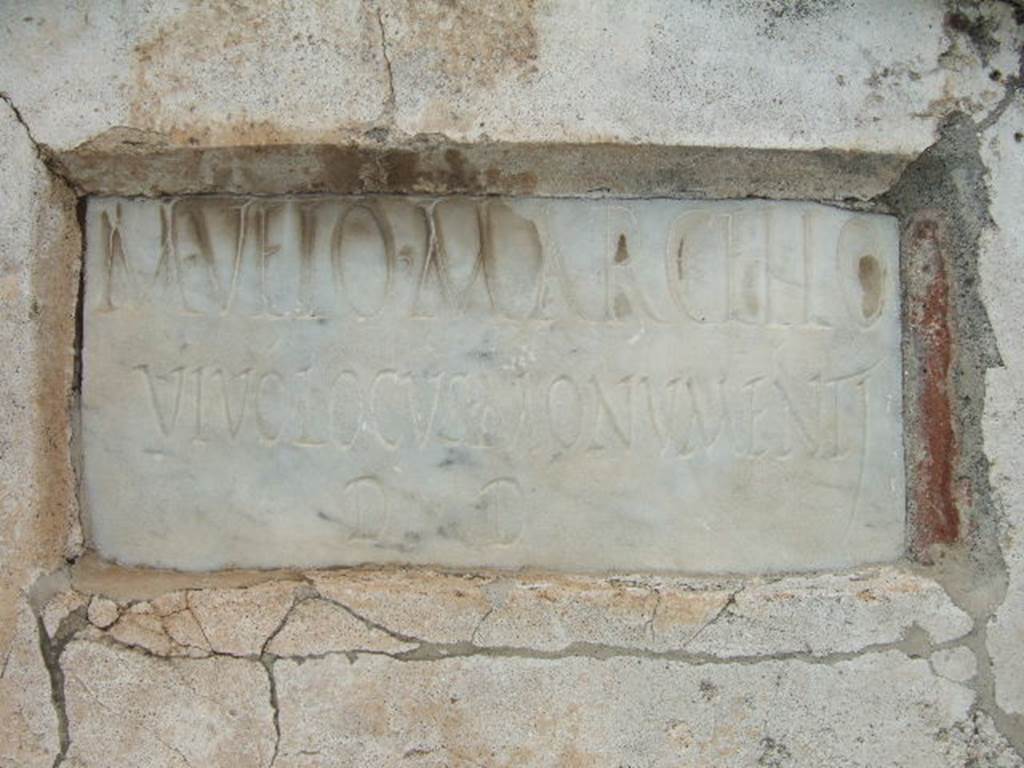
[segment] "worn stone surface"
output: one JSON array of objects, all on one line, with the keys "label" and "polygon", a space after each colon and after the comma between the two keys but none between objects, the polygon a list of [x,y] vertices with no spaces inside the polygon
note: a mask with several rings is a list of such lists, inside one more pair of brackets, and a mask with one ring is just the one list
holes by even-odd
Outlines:
[{"label": "worn stone surface", "polygon": [[115,602],[107,598],[99,596],[94,596],[90,601],[88,606],[87,617],[90,622],[100,628],[105,629],[114,623],[118,618],[118,607]]},{"label": "worn stone surface", "polygon": [[[476,658],[411,663],[363,656],[353,662],[340,655],[303,662],[280,661],[275,665],[282,735],[277,766],[430,765],[546,766],[628,765],[640,758],[647,765],[707,765],[868,766],[887,765],[940,766],[965,764],[969,748],[956,730],[966,725],[974,698],[970,689],[933,676],[926,663],[892,651],[826,666],[795,662],[768,662],[752,665],[693,665],[641,659],[565,659],[558,661]],[[601,707],[582,704],[601,700]]]},{"label": "worn stone surface", "polygon": [[[313,572],[303,584],[292,579],[230,589],[176,590],[125,603],[93,597],[103,625],[113,605],[118,620],[105,631],[80,625],[58,646],[70,729],[68,764],[265,765],[275,752],[274,765],[386,765],[413,760],[425,765],[514,765],[620,764],[631,750],[653,764],[745,765],[786,757],[789,765],[886,764],[1018,766],[1022,763],[986,718],[973,712],[973,653],[952,644],[966,628],[963,616],[930,580],[883,567],[820,583],[814,577],[793,577],[760,584],[749,580],[703,581],[642,576],[601,579],[582,577],[451,576],[423,571]],[[218,652],[170,638],[175,622],[192,616],[191,600],[198,594],[210,595],[219,623],[238,626],[236,647]],[[664,610],[662,630],[679,620],[690,638],[727,628],[713,648],[683,641],[671,651],[652,631],[655,605]],[[251,607],[281,594],[294,595],[296,602],[279,623],[246,620]],[[745,616],[744,594],[776,616]],[[809,631],[812,644],[800,645],[798,635],[779,630],[799,624]],[[55,594],[59,605],[86,601],[82,595]],[[245,648],[264,649],[262,658],[230,655]],[[838,625],[844,636],[816,642],[815,626],[824,638]],[[150,633],[117,634],[122,621]],[[616,702],[611,708],[586,706],[594,698]],[[749,639],[769,637],[759,649]],[[928,635],[913,636],[920,621]],[[443,605],[464,609],[442,614]]]},{"label": "worn stone surface", "polygon": [[320,598],[302,601],[289,615],[288,621],[267,645],[267,653],[277,656],[298,657],[338,652],[363,651],[367,652],[398,653],[415,649],[416,643],[401,640],[384,630],[370,626],[362,619],[356,617],[345,607]]},{"label": "worn stone surface", "polygon": [[726,658],[782,653],[834,654],[859,651],[873,645],[896,642],[917,626],[927,633],[933,642],[942,643],[957,639],[970,631],[971,619],[955,606],[934,582],[886,569],[841,576],[795,577],[769,582],[686,583],[643,577],[600,582],[572,579],[498,581],[484,588],[493,605],[471,637],[478,646],[510,646],[555,651],[577,644],[593,643],[658,651],[682,651]]},{"label": "worn stone surface", "polygon": [[71,743],[67,763],[74,766],[146,765],[161,766],[230,765],[269,766],[275,742],[268,676],[258,661],[227,658],[158,660],[138,651],[113,647],[102,643],[77,640],[69,644],[62,657]]},{"label": "worn stone surface", "polygon": [[166,631],[162,617],[154,611],[150,605],[142,603],[132,607],[122,615],[118,619],[109,629],[111,637],[125,645],[142,649],[152,654],[166,656],[177,650],[173,641]]},{"label": "worn stone surface", "polygon": [[968,723],[957,731],[957,738],[963,739],[967,746],[967,765],[985,766],[989,768],[1018,768],[1024,764],[1024,760],[1008,741],[1006,737],[996,728],[991,717],[980,711],[976,711],[972,723]]},{"label": "worn stone surface", "polygon": [[375,625],[388,627],[394,632],[435,643],[454,643],[467,640],[492,605],[482,588],[488,579],[420,571],[416,572],[397,571],[380,575],[336,572],[312,572],[309,577],[320,595],[341,604]]},{"label": "worn stone surface", "polygon": [[787,655],[833,657],[908,642],[921,654],[928,644],[947,646],[971,632],[971,620],[933,580],[886,566],[841,575],[716,581],[629,575],[604,578],[560,575],[451,575],[422,570],[309,572],[307,583],[270,582],[243,588],[174,591],[118,607],[108,600],[94,597],[92,603],[114,607],[113,624],[106,608],[98,621],[89,610],[89,620],[112,640],[163,656],[223,654],[254,657],[262,652],[291,657],[366,651],[396,655],[476,649],[551,654],[600,647],[613,654],[645,653],[724,659]]},{"label": "worn stone surface", "polygon": [[915,627],[922,630],[936,643],[950,642],[969,632],[972,625],[970,617],[952,603],[942,589],[932,581],[889,570],[849,576],[820,576],[813,579],[800,577],[786,579],[764,585],[752,585],[739,590],[721,617],[689,645],[691,649],[719,655],[756,655],[773,652],[774,648],[803,649],[814,655],[860,650],[873,644],[897,641]]},{"label": "worn stone surface", "polygon": [[188,594],[187,604],[214,652],[238,655],[259,654],[265,640],[281,623],[293,602],[295,586],[287,582],[259,585],[243,590],[204,590]]},{"label": "worn stone surface", "polygon": [[93,552],[88,550],[75,560],[70,570],[70,584],[76,590],[84,594],[101,594],[120,604],[143,600],[167,599],[167,595],[183,593],[190,590],[243,588],[271,582],[293,582],[297,587],[303,579],[299,573],[287,570],[259,570],[200,573],[142,568],[135,569],[116,565],[99,557]]},{"label": "worn stone surface", "polygon": [[[0,766],[51,765],[60,748],[54,711],[50,703],[50,684],[42,656],[37,624],[29,603],[35,580],[58,566],[63,555],[76,549],[70,532],[74,524],[73,479],[69,460],[71,375],[73,362],[74,295],[80,247],[74,213],[74,200],[62,183],[50,177],[18,116],[6,101],[0,100],[0,349],[5,363],[0,367],[0,670]],[[42,597],[50,587],[44,584],[38,591]]]},{"label": "worn stone surface", "polygon": [[[60,578],[57,592],[48,599],[44,598],[37,598],[34,602],[30,595],[30,603],[43,601],[45,603],[41,611],[43,630],[51,637],[57,634],[62,623],[71,614],[87,603],[84,597],[76,592],[67,589],[64,579]],[[38,580],[34,586],[38,585]]]},{"label": "worn stone surface", "polygon": [[74,296],[80,249],[72,198],[62,184],[49,178],[24,127],[6,102],[0,102],[0,337],[0,347],[6,354],[6,364],[0,368],[0,391],[2,395],[0,461],[0,650],[6,647],[14,627],[18,593],[26,591],[34,575],[54,569],[64,552],[73,508],[73,479],[69,462],[71,373],[73,364]]},{"label": "worn stone surface", "polygon": [[593,571],[633,568],[725,573],[838,567],[898,557],[904,544],[897,235],[893,219],[803,204],[615,200],[316,198],[90,199],[87,221],[82,402],[84,496],[92,543],[102,555],[122,563],[201,570],[394,562],[470,566],[532,566]]},{"label": "worn stone surface", "polygon": [[986,448],[991,460],[991,477],[1005,514],[1005,523],[1001,532],[1008,577],[1005,595],[988,628],[988,643],[994,668],[996,702],[1008,712],[1024,719],[1024,588],[1024,465],[1021,447],[1024,442],[1024,389],[1021,384],[1024,373],[1024,322],[1021,299],[1024,294],[1024,273],[1021,268],[1024,251],[1024,231],[1020,214],[1024,201],[1024,97],[1018,94],[1001,118],[983,134],[981,151],[987,166],[993,224],[984,241],[982,251],[983,288],[1005,368],[989,371],[985,427]]},{"label": "worn stone surface", "polygon": [[930,658],[933,671],[940,676],[955,682],[966,683],[976,676],[977,670],[977,661],[975,656],[967,647],[954,648],[935,651]]},{"label": "worn stone surface", "polygon": [[0,734],[0,765],[4,768],[27,768],[37,766],[52,766],[60,748],[57,715],[50,700],[50,680],[46,664],[40,650],[39,624],[27,604],[22,603],[12,626],[13,635],[8,641],[0,666],[0,721],[4,724]]}]

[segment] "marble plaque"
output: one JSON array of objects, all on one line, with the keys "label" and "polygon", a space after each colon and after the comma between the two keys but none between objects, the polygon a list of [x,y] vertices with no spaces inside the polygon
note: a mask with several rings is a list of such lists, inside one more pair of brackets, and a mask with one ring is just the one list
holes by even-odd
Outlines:
[{"label": "marble plaque", "polygon": [[82,398],[83,497],[89,541],[100,554],[122,563],[186,569],[398,563],[571,569],[742,572],[838,567],[899,557],[903,548],[904,506],[897,222],[892,218],[801,203],[511,198],[198,197],[169,199],[93,198],[88,202]]}]

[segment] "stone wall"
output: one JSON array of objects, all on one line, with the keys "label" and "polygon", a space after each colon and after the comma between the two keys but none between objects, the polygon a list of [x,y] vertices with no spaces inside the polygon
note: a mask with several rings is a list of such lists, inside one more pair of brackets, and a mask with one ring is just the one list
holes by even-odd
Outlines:
[{"label": "stone wall", "polygon": [[[1023,9],[1015,3],[768,2],[418,2],[346,0],[337,4],[8,2],[0,22],[0,393],[0,766],[688,765],[1024,766],[1024,493],[1021,479],[1024,243],[1024,96],[1021,63]],[[306,191],[786,198],[896,214],[903,225],[905,409],[909,554],[895,563],[840,572],[743,578],[621,573],[600,575],[392,568],[192,574],[127,569],[91,554],[76,502],[77,316],[85,195]]]}]

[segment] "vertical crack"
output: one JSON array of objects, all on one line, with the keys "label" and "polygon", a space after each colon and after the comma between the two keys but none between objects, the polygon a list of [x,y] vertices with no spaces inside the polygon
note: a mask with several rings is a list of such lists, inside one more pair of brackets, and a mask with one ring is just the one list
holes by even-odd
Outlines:
[{"label": "vertical crack", "polygon": [[396,108],[396,96],[392,64],[389,52],[383,18],[383,12],[378,5],[376,15],[380,38],[380,43],[382,55],[385,63],[388,85],[388,96],[386,104],[386,112],[389,117],[393,116]]},{"label": "vertical crack", "polygon": [[472,645],[476,645],[476,641],[479,631],[487,620],[495,610],[495,606],[491,605],[481,617],[470,635],[469,643]]},{"label": "vertical crack", "polygon": [[59,662],[62,649],[49,638],[42,617],[37,617],[37,631],[41,654],[50,679],[51,693],[51,700],[58,722],[59,751],[54,760],[53,767],[60,766],[65,759],[70,746],[70,739],[66,707],[64,674]]},{"label": "vertical crack", "polygon": [[275,735],[273,753],[267,768],[271,768],[276,762],[279,752],[281,737],[279,705],[274,667],[277,657],[267,650],[272,642],[288,623],[297,607],[307,600],[313,598],[316,594],[312,588],[304,586],[293,592],[291,604],[275,628],[267,637],[260,650],[259,661],[267,673],[269,688],[269,698]]},{"label": "vertical crack", "polygon": [[60,661],[62,653],[77,631],[87,624],[85,613],[86,609],[82,607],[70,614],[62,621],[53,638],[49,636],[42,616],[37,615],[37,632],[40,651],[49,676],[51,689],[51,700],[57,719],[59,748],[52,767],[57,768],[64,762],[70,747],[69,721],[66,708],[65,677]]},{"label": "vertical crack", "polygon": [[654,642],[656,633],[656,623],[657,616],[662,600],[662,595],[660,589],[654,587],[653,592],[655,599],[649,618],[644,622],[644,635],[652,642]]},{"label": "vertical crack", "polygon": [[262,653],[260,657],[260,662],[266,671],[268,677],[269,689],[269,698],[272,711],[272,718],[275,734],[274,746],[272,756],[267,768],[273,768],[279,753],[281,735],[278,699],[276,681],[273,669],[277,657],[267,653]]}]

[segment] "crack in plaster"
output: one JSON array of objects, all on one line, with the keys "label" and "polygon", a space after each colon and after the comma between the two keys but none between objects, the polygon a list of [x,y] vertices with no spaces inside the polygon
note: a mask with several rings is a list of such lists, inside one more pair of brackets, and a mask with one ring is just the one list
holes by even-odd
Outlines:
[{"label": "crack in plaster", "polygon": [[32,145],[37,158],[47,171],[74,192],[77,197],[81,194],[81,190],[67,175],[59,166],[58,162],[46,146],[36,140],[28,123],[24,118],[21,112],[7,93],[0,91],[0,98],[10,109],[14,117],[24,130],[29,141]]},{"label": "crack in plaster", "polygon": [[[274,665],[278,657],[268,652],[269,647],[273,641],[287,625],[296,609],[302,604],[318,597],[314,589],[311,594],[304,594],[302,585],[293,591],[291,604],[284,613],[275,629],[268,635],[260,649],[259,661],[267,673],[269,689],[269,699],[275,736],[272,756],[267,768],[273,768],[279,755],[281,739],[280,713],[276,678],[274,672]],[[307,579],[305,583],[307,589],[311,589]]]},{"label": "crack in plaster", "polygon": [[[241,656],[227,653],[213,652],[201,658],[227,658],[248,660],[271,666],[279,660],[293,661],[299,663],[344,655],[353,664],[362,656],[383,656],[398,662],[414,663],[478,657],[489,658],[543,660],[548,661],[579,658],[601,661],[624,658],[680,663],[692,666],[755,666],[768,663],[795,662],[820,666],[830,666],[874,654],[897,652],[911,659],[927,659],[935,651],[967,647],[961,639],[932,644],[927,639],[927,632],[912,624],[897,641],[868,644],[855,651],[820,654],[804,651],[740,655],[723,657],[704,652],[689,652],[682,649],[659,651],[577,641],[557,650],[543,650],[520,646],[477,646],[467,641],[444,643],[421,642],[412,651],[396,652],[357,648],[306,654],[273,654]],[[87,641],[120,648],[160,661],[186,660],[190,657],[160,655],[140,646],[126,643],[104,635]],[[275,678],[272,711],[278,715]]]},{"label": "crack in plaster", "polygon": [[[204,642],[209,649],[213,652],[213,646],[203,624],[191,603],[192,590],[185,590],[185,597],[186,609],[193,619],[200,632]],[[168,617],[161,617],[161,624],[163,624],[163,619]]]},{"label": "crack in plaster", "polygon": [[347,605],[333,598],[318,593],[319,598],[342,609],[369,628],[375,630],[383,632],[392,638],[406,643],[423,644],[425,641],[414,636],[400,633],[382,624],[375,622],[359,613]]},{"label": "crack in plaster", "polygon": [[65,673],[60,661],[66,647],[82,628],[89,625],[86,616],[87,606],[81,606],[62,619],[52,639],[49,635],[41,612],[36,613],[38,643],[41,655],[50,680],[51,692],[51,702],[57,719],[59,748],[52,764],[53,768],[57,768],[63,764],[71,745],[69,721],[66,705],[65,682]]},{"label": "crack in plaster", "polygon": [[651,642],[655,641],[656,637],[656,620],[662,601],[662,594],[660,588],[654,587],[649,590],[654,597],[654,601],[649,618],[644,622],[644,634],[648,636]]},{"label": "crack in plaster", "polygon": [[274,673],[274,665],[276,658],[271,655],[264,653],[260,657],[260,662],[267,674],[269,689],[269,701],[271,709],[275,737],[271,759],[267,768],[272,768],[278,758],[281,740],[280,714],[276,680]]},{"label": "crack in plaster", "polygon": [[736,604],[736,597],[746,588],[742,586],[732,592],[722,606],[715,612],[713,616],[695,631],[683,644],[682,648],[687,648],[708,628],[718,622],[726,613],[730,608]]},{"label": "crack in plaster", "polygon": [[[998,122],[1015,97],[1024,90],[1024,77],[1014,76],[1006,79],[1006,88],[999,102],[984,116],[976,121],[977,131],[980,134]],[[1024,59],[1024,53],[1021,58]]]},{"label": "crack in plaster", "polygon": [[[438,661],[452,658],[481,657],[552,660],[567,658],[588,658],[598,660],[617,658],[636,658],[687,663],[693,665],[753,665],[775,661],[799,661],[811,664],[829,665],[874,653],[899,651],[911,658],[924,658],[936,651],[965,646],[965,636],[942,642],[933,642],[928,632],[916,623],[907,626],[899,640],[867,644],[856,650],[815,654],[810,651],[792,651],[721,656],[707,652],[693,652],[685,650],[697,635],[726,615],[740,589],[735,592],[721,609],[680,647],[666,650],[656,650],[582,641],[574,641],[557,650],[544,650],[527,646],[492,645],[480,647],[472,639],[449,642],[434,642],[395,630],[365,617],[339,601],[317,594],[297,599],[280,624],[266,639],[259,654],[240,654],[213,650],[198,657],[184,657],[174,654],[160,654],[144,646],[117,638],[105,632],[87,640],[125,649],[159,660],[220,657],[257,661],[265,666],[281,659],[301,662],[341,655],[351,658],[366,655],[384,656],[402,662]],[[339,607],[369,628],[416,647],[407,651],[391,652],[366,648],[353,648],[306,654],[274,654],[267,650],[272,640],[284,627],[295,609],[308,600],[321,600]]]},{"label": "crack in plaster", "polygon": [[[481,646],[476,643],[478,632],[493,608],[482,615],[467,641],[433,642],[372,619],[335,598],[325,596],[312,586],[300,587],[294,591],[291,604],[271,632],[266,634],[257,654],[240,654],[211,650],[198,658],[228,658],[249,660],[260,664],[267,674],[270,712],[274,730],[273,750],[268,766],[274,766],[280,754],[282,731],[275,666],[279,659],[298,663],[342,655],[353,665],[363,656],[383,656],[398,662],[433,662],[464,658],[556,660],[578,658],[605,660],[621,658],[638,659],[698,666],[755,666],[778,661],[830,666],[872,654],[897,652],[911,659],[923,659],[937,678],[929,658],[935,651],[968,646],[963,637],[941,642],[933,642],[928,632],[916,624],[908,626],[898,640],[868,644],[854,651],[815,654],[807,650],[776,653],[760,653],[725,657],[706,652],[691,652],[686,648],[697,635],[730,615],[729,609],[746,586],[735,587],[723,606],[680,647],[660,651],[601,643],[574,642],[556,650],[542,650],[525,646]],[[298,607],[312,600],[322,601],[344,611],[369,629],[416,646],[408,651],[390,652],[364,648],[352,648],[312,654],[272,654],[268,650],[272,642],[291,622]],[[119,639],[87,622],[87,606],[82,606],[62,621],[51,650],[45,654],[54,660],[49,668],[63,713],[63,670],[60,666],[60,653],[71,640],[76,639],[122,649],[173,665],[175,661],[190,658],[160,653]],[[118,604],[119,618],[129,614],[134,605],[151,604],[152,600],[137,600]],[[61,759],[53,764],[58,768],[70,746],[65,712]],[[656,600],[646,624],[653,626],[660,597],[658,589],[651,589]],[[186,607],[165,615],[155,614],[160,620],[189,609],[188,593],[195,590],[185,590]],[[968,689],[975,689],[971,683],[957,683]],[[82,638],[83,630],[91,633]]]},{"label": "crack in plaster", "polygon": [[376,20],[379,32],[381,53],[384,61],[388,90],[387,98],[385,102],[383,116],[386,127],[371,129],[384,138],[391,131],[390,127],[394,124],[397,107],[397,101],[393,68],[383,17],[383,11],[378,3],[376,10]]},{"label": "crack in plaster", "polygon": [[497,608],[497,606],[492,604],[481,617],[471,633],[469,642],[475,644],[478,635],[484,624],[487,620]]}]

